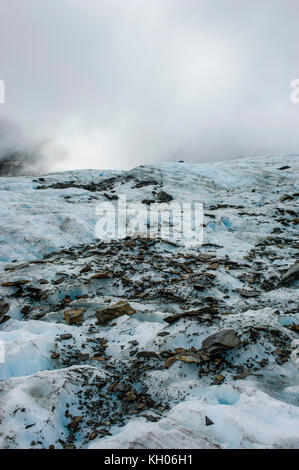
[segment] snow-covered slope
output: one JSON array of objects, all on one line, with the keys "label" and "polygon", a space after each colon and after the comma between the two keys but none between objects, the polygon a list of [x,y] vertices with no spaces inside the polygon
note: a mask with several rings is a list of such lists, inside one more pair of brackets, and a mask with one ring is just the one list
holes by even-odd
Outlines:
[{"label": "snow-covered slope", "polygon": [[[299,368],[290,359],[292,341],[298,337],[299,322],[298,307],[298,178],[299,156],[283,155],[208,164],[170,163],[140,166],[128,172],[86,170],[44,175],[37,177],[0,178],[1,227],[0,235],[0,356],[5,362],[0,364],[0,444],[1,448],[36,447],[146,448],[299,448]],[[175,202],[201,202],[204,206],[204,245],[171,244],[159,239],[136,238],[114,241],[95,240],[96,205],[124,193],[129,203],[155,199],[161,190],[170,194]],[[237,338],[236,345],[210,352],[204,346],[206,337],[226,329],[233,330]],[[120,301],[128,302],[134,313],[125,305],[128,313],[103,323],[95,313]],[[74,309],[82,320],[76,324],[67,324],[63,313]]]}]

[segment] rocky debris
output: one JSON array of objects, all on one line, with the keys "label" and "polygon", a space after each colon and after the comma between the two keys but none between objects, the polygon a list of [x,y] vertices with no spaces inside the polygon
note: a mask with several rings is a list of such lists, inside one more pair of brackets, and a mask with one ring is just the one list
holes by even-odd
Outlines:
[{"label": "rocky debris", "polygon": [[191,317],[198,317],[202,321],[212,321],[213,318],[218,314],[218,310],[215,308],[209,307],[205,307],[199,309],[187,311],[182,313],[170,315],[163,319],[167,322],[167,323],[172,324],[182,318]]},{"label": "rocky debris", "polygon": [[240,343],[240,340],[237,332],[233,329],[225,329],[218,332],[207,337],[202,343],[202,349],[209,355],[214,355],[225,352],[230,349],[238,347]]},{"label": "rocky debris", "polygon": [[160,191],[157,195],[157,199],[159,203],[165,203],[169,202],[173,200],[173,197],[169,194],[164,191]]},{"label": "rocky debris", "polygon": [[84,184],[79,182],[75,180],[64,181],[60,181],[56,183],[48,184],[44,184],[36,187],[37,190],[50,189],[48,188],[54,189],[58,189],[75,188],[84,189],[91,192],[100,192],[109,190],[111,191],[117,182],[122,183],[129,181],[133,178],[131,175],[126,175],[124,176],[113,177],[97,182],[92,182]]},{"label": "rocky debris", "polygon": [[[290,172],[280,176],[282,183],[265,195],[262,208],[257,202],[263,189],[253,182],[243,195],[242,190],[211,193],[206,200],[208,223],[215,224],[216,229],[206,233],[207,242],[199,247],[187,248],[184,244],[156,238],[135,237],[109,242],[98,240],[45,253],[44,259],[30,261],[30,283],[11,286],[18,289],[3,289],[16,319],[20,312],[24,314],[24,328],[30,328],[25,322],[44,312],[37,301],[47,294],[46,308],[51,313],[44,320],[57,322],[55,346],[50,352],[52,368],[71,374],[74,366],[82,366],[83,380],[73,380],[80,385],[66,406],[66,431],[69,435],[55,437],[55,447],[73,448],[75,441],[77,446],[89,446],[89,436],[96,438],[110,435],[109,429],[111,425],[123,426],[132,418],[143,416],[150,421],[156,422],[168,407],[180,402],[188,396],[188,388],[196,387],[199,379],[201,387],[244,379],[250,375],[264,383],[262,368],[267,365],[284,364],[295,356],[290,348],[291,340],[297,336],[299,328],[294,294],[285,290],[285,296],[274,290],[281,278],[286,277],[285,286],[292,279],[285,273],[298,257],[299,242],[296,236],[297,207],[292,188],[283,185]],[[116,315],[111,315],[110,329],[102,318],[109,300],[113,305],[119,299],[141,306],[138,320],[118,324],[114,329]],[[81,328],[76,327],[76,334],[59,334],[59,322],[64,322],[63,312],[67,309],[101,310],[100,321],[91,315]],[[233,327],[242,337],[242,348],[233,350],[231,344],[213,343],[212,353],[207,349],[196,349],[203,338],[209,339],[211,332]],[[19,261],[15,260],[5,269],[6,262],[2,264],[1,283],[29,275],[25,265],[23,272]],[[87,187],[92,191],[100,190],[99,199],[114,197],[114,187],[120,180],[116,178],[100,188],[96,182]],[[162,178],[160,183],[146,191],[144,203],[158,203],[157,193],[162,188]],[[72,196],[59,196],[65,206],[68,198],[88,204],[89,196],[83,191],[76,190]],[[221,238],[217,229],[225,230],[224,217],[240,221],[229,228],[223,239],[224,247],[213,243]],[[256,228],[256,234],[250,229],[250,238],[240,233],[240,246],[237,247],[238,231],[245,228],[248,216]],[[68,173],[67,178],[73,188],[88,189],[79,183],[82,176]],[[137,188],[150,185],[151,173],[135,183]],[[284,204],[273,201],[273,196],[278,198],[285,193],[292,194],[293,199],[286,199]],[[84,372],[88,366],[99,374],[96,380]],[[55,180],[51,175],[39,180],[45,186]],[[203,425],[213,426],[212,419],[202,414]],[[74,331],[74,326],[61,325],[60,332]],[[230,236],[237,249],[232,253],[227,244]],[[151,393],[159,403],[152,403],[146,395],[149,387]],[[244,207],[233,202],[237,197],[244,202]],[[34,434],[35,445],[40,445],[38,434]],[[143,413],[152,406],[153,415]],[[252,184],[256,194],[250,199]],[[109,348],[105,343],[104,334],[109,339]],[[176,386],[163,386],[174,381]],[[172,188],[165,179],[165,188]],[[274,315],[272,308],[281,310]],[[138,201],[142,192],[136,191]],[[13,438],[8,436],[8,447]],[[78,430],[81,436],[73,437]]]},{"label": "rocky debris", "polygon": [[75,324],[80,323],[84,320],[84,309],[72,309],[74,310],[69,310],[64,312],[64,317],[67,324],[71,325]]},{"label": "rocky debris", "polygon": [[133,307],[132,309],[131,305],[127,302],[123,301],[120,301],[115,304],[111,305],[107,307],[100,309],[96,311],[96,316],[99,321],[103,323],[105,323],[124,315],[131,315],[137,312],[136,311]]},{"label": "rocky debris", "polygon": [[286,273],[282,276],[280,283],[281,284],[283,285],[299,279],[299,261],[298,261],[288,269]]}]

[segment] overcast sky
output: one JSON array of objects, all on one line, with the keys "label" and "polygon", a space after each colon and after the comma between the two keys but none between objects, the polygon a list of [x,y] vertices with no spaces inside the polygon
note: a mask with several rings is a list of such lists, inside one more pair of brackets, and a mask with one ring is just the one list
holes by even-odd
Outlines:
[{"label": "overcast sky", "polygon": [[43,151],[51,160],[51,170],[82,168],[129,168],[144,162],[179,160],[198,162],[274,153],[299,152],[299,106],[290,102],[290,82],[299,76],[299,0],[21,0],[0,0],[0,77],[6,84],[6,104],[0,104],[0,148],[15,141],[21,147],[40,139],[44,142]]}]

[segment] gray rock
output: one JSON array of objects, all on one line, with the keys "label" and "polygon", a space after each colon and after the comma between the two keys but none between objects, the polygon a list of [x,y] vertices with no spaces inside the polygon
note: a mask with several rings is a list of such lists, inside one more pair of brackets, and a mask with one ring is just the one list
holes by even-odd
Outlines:
[{"label": "gray rock", "polygon": [[225,352],[225,351],[239,346],[240,342],[237,332],[233,329],[225,329],[211,335],[204,340],[202,344],[202,349],[208,354],[215,354]]}]

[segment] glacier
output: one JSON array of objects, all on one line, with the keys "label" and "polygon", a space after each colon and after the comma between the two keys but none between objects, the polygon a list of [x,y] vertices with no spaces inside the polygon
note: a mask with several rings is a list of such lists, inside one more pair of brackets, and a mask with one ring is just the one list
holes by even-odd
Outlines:
[{"label": "glacier", "polygon": [[[0,448],[182,449],[299,448],[299,363],[292,359],[299,335],[298,275],[283,280],[289,269],[298,263],[298,181],[299,155],[269,155],[253,158],[203,164],[167,163],[139,166],[129,171],[79,170],[35,176],[0,177],[1,228],[0,233],[0,364]],[[161,189],[172,196],[175,203],[202,203],[204,210],[203,245],[170,242],[162,239],[146,239],[142,234],[123,240],[101,240],[95,238],[96,205],[122,194],[132,203],[155,199]],[[239,346],[212,357],[202,353],[202,343],[205,338],[224,329],[233,329],[241,340]],[[137,313],[117,317],[104,324],[97,320],[95,312],[120,301],[128,302]],[[67,310],[82,311],[83,320],[75,324],[67,324],[64,314]],[[1,319],[1,304],[10,308]]]}]

